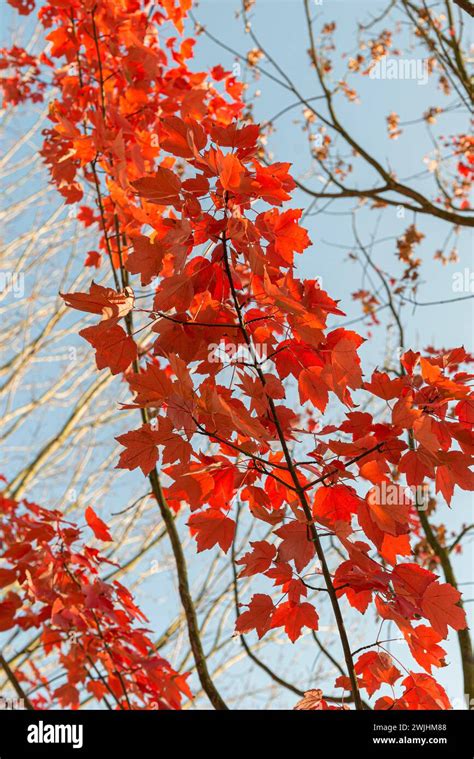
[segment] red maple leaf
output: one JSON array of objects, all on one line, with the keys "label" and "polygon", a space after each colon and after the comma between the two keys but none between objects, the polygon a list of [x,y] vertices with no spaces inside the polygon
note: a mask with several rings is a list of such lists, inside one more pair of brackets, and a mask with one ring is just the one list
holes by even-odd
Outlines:
[{"label": "red maple leaf", "polygon": [[357,513],[360,501],[361,500],[353,488],[345,485],[335,485],[330,487],[321,487],[317,490],[313,504],[313,514],[316,520],[329,525],[334,525],[340,522],[344,522],[349,523],[353,514]]},{"label": "red maple leaf", "polygon": [[108,542],[113,540],[108,528],[104,521],[100,519],[92,508],[93,507],[87,507],[85,511],[85,516],[87,523],[94,533],[96,538],[102,541]]},{"label": "red maple leaf", "polygon": [[137,357],[137,346],[132,337],[129,336],[121,326],[117,324],[115,319],[110,319],[101,322],[97,325],[86,328],[78,333],[91,344],[96,352],[96,363],[98,369],[109,368],[112,374],[118,374],[126,371]]},{"label": "red maple leaf", "polygon": [[128,255],[126,262],[126,268],[131,274],[141,274],[141,285],[147,285],[156,277],[160,274],[163,262],[163,258],[166,251],[164,245],[159,241],[154,241],[144,236],[139,236],[133,240],[133,252]]},{"label": "red maple leaf", "polygon": [[188,523],[192,534],[196,537],[198,552],[212,548],[217,544],[221,547],[224,552],[228,551],[232,543],[235,532],[235,522],[217,509],[207,509],[207,510],[196,513],[191,516]]},{"label": "red maple leaf", "polygon": [[394,665],[392,657],[387,653],[383,651],[369,651],[360,656],[355,666],[355,671],[360,677],[360,683],[361,687],[365,688],[370,696],[380,688],[383,684],[394,685],[401,676],[399,669]]},{"label": "red maple leaf", "polygon": [[180,199],[181,181],[177,175],[171,170],[163,167],[158,167],[154,175],[147,175],[130,183],[140,197],[144,198],[149,201],[161,205],[175,205],[179,203]]},{"label": "red maple leaf", "polygon": [[415,628],[409,628],[403,631],[405,637],[407,641],[412,655],[419,664],[430,673],[433,666],[438,667],[442,667],[446,666],[445,656],[446,652],[439,644],[443,637],[430,627],[424,625],[420,625]]},{"label": "red maple leaf", "polygon": [[449,626],[456,630],[466,629],[467,625],[466,613],[458,604],[461,597],[460,592],[448,583],[437,583],[430,583],[425,590],[421,602],[421,607],[425,616],[429,619],[434,630],[440,634],[443,638],[447,637]]},{"label": "red maple leaf", "polygon": [[245,633],[255,629],[260,639],[270,629],[271,621],[275,608],[272,599],[267,594],[255,594],[248,605],[248,610],[240,614],[236,623],[236,630],[241,633]]},{"label": "red maple leaf", "polygon": [[277,607],[271,621],[271,628],[277,628],[283,626],[289,638],[293,643],[300,637],[303,627],[307,627],[313,630],[317,630],[319,619],[315,609],[311,604],[306,602],[294,604],[290,601],[280,603]]},{"label": "red maple leaf", "polygon": [[252,550],[246,554],[239,560],[235,563],[245,565],[238,577],[243,577],[265,572],[269,567],[276,554],[276,549],[274,545],[270,544],[266,541],[256,541],[250,543]]},{"label": "red maple leaf", "polygon": [[60,295],[68,306],[75,309],[89,313],[102,314],[105,318],[126,316],[133,308],[134,304],[134,297],[133,292],[130,287],[118,292],[114,289],[101,286],[92,281],[89,289],[89,293],[61,293]]},{"label": "red maple leaf", "polygon": [[147,475],[154,467],[158,458],[158,452],[157,445],[160,441],[161,435],[148,424],[134,430],[126,433],[117,437],[116,440],[127,448],[121,453],[119,461],[116,468],[120,468],[132,470],[138,467],[142,470],[143,474]]},{"label": "red maple leaf", "polygon": [[276,535],[282,538],[282,542],[278,548],[278,556],[283,562],[294,561],[297,571],[301,572],[315,555],[315,547],[309,536],[308,526],[304,523],[295,520],[284,525],[275,531]]}]

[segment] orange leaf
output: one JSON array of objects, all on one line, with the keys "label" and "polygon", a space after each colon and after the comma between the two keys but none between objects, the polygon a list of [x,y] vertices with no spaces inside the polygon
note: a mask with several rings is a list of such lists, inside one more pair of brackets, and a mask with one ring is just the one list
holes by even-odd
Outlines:
[{"label": "orange leaf", "polygon": [[243,176],[245,172],[244,166],[241,163],[233,154],[228,154],[224,156],[221,154],[218,160],[219,176],[223,189],[234,192],[238,191]]}]

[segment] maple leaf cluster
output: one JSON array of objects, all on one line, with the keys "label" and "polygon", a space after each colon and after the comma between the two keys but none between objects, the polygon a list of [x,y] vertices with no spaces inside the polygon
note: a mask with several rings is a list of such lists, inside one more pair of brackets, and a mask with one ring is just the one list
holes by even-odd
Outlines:
[{"label": "maple leaf cluster", "polygon": [[[363,615],[373,602],[380,619],[395,622],[423,673],[409,672],[398,699],[379,698],[375,708],[447,708],[447,696],[431,675],[432,667],[443,666],[445,653],[440,644],[450,628],[464,630],[466,621],[458,590],[412,560],[411,536],[420,532],[419,502],[388,504],[379,493],[403,480],[411,488],[431,483],[450,505],[455,486],[472,491],[472,376],[459,369],[467,355],[462,348],[426,356],[407,350],[399,377],[376,371],[365,380],[358,352],[363,340],[355,331],[327,324],[344,313],[316,280],[296,276],[295,261],[312,243],[300,222],[302,211],[285,207],[295,186],[288,163],[264,164],[260,159],[260,126],[243,120],[242,84],[219,66],[206,75],[188,69],[193,40],[159,42],[160,26],[171,21],[180,33],[189,3],[160,2],[150,18],[136,0],[88,2],[74,1],[66,10],[59,4],[41,7],[40,16],[49,32],[50,58],[68,62],[53,75],[61,96],[50,105],[50,126],[41,152],[66,203],[82,202],[85,187],[96,189],[97,207],[81,206],[79,219],[100,229],[99,254],[85,263],[99,266],[102,253],[110,259],[116,288],[92,283],[88,292],[62,294],[70,308],[101,317],[80,332],[95,350],[97,367],[122,375],[130,390],[130,407],[140,410],[143,424],[117,437],[123,448],[117,467],[149,475],[160,471],[162,494],[171,510],[190,510],[187,523],[200,552],[218,547],[227,554],[235,538],[237,502],[244,504],[254,521],[271,527],[269,540],[255,541],[238,561],[242,577],[261,576],[280,592],[275,604],[274,591],[254,593],[235,622],[238,635],[254,631],[261,637],[278,627],[295,643],[305,629],[318,630],[318,613],[314,600],[308,600],[308,574],[325,583],[341,637],[349,676],[335,683],[357,696],[359,688],[372,695],[382,683],[396,684],[401,676],[388,652],[372,651],[353,661],[340,608],[344,601]],[[331,573],[326,559],[326,539],[335,539],[347,558]],[[385,402],[381,417],[357,409],[359,396]],[[339,407],[345,418],[339,426],[322,424],[327,407]],[[215,356],[214,345],[236,346],[230,366]],[[152,285],[146,304],[136,305],[136,290]],[[292,402],[292,383],[298,389],[299,411]],[[134,328],[136,317],[145,321],[139,330]],[[93,519],[100,536],[105,529]]]},{"label": "maple leaf cluster", "polygon": [[[104,566],[117,566],[102,555],[98,549],[82,542],[81,528],[65,519],[59,510],[49,510],[25,500],[21,502],[0,495],[0,539],[1,551],[0,586],[3,590],[3,599],[0,603],[0,630],[36,631],[45,659],[53,666],[60,666],[62,684],[52,688],[47,677],[41,674],[34,665],[14,668],[14,675],[23,688],[41,689],[41,693],[30,696],[34,708],[79,708],[81,697],[107,702],[112,709],[179,709],[184,696],[191,697],[186,674],[180,675],[158,654],[146,628],[147,619],[137,606],[130,591],[117,580],[106,582],[100,576]],[[112,538],[105,524],[89,506],[85,514],[87,523],[98,540],[109,542]]]}]

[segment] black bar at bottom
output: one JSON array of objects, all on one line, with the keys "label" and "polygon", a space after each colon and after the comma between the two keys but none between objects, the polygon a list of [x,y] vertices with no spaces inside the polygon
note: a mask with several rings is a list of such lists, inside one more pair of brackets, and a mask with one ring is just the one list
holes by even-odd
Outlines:
[{"label": "black bar at bottom", "polygon": [[52,711],[32,711],[0,710],[0,759],[22,759],[30,757],[100,757],[106,759],[136,758],[189,751],[192,757],[198,752],[221,757],[238,752],[243,758],[284,756],[290,748],[292,756],[315,757],[328,750],[337,755],[383,756],[454,757],[458,759],[474,759],[473,713],[469,711],[366,712],[342,711],[231,711],[227,712],[201,711],[168,712]]}]

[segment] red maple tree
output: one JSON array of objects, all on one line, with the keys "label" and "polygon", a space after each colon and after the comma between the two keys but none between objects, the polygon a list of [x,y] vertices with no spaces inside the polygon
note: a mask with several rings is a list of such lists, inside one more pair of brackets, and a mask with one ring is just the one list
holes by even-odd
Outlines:
[{"label": "red maple tree", "polygon": [[[297,642],[304,628],[318,630],[318,594],[328,595],[343,654],[345,674],[335,680],[342,696],[329,702],[319,690],[307,691],[297,709],[345,709],[348,701],[360,710],[384,683],[392,686],[394,696],[375,699],[374,709],[447,709],[450,703],[433,671],[445,664],[442,643],[451,627],[459,636],[466,692],[472,693],[469,632],[459,590],[445,555],[438,555],[446,583],[413,552],[412,538],[433,532],[422,493],[430,484],[450,505],[455,487],[471,491],[473,399],[470,389],[469,356],[462,347],[423,355],[410,349],[402,354],[398,377],[379,370],[365,379],[358,352],[363,340],[353,329],[327,327],[328,316],[343,316],[341,306],[312,279],[297,278],[295,261],[311,244],[299,211],[287,206],[295,186],[288,163],[263,161],[259,125],[244,119],[243,84],[219,65],[207,72],[194,72],[189,65],[195,39],[181,36],[192,0],[162,0],[151,8],[140,0],[55,0],[36,9],[51,47],[39,59],[16,47],[2,53],[2,66],[14,72],[1,80],[6,104],[48,99],[50,123],[40,152],[65,203],[78,205],[78,219],[97,230],[98,248],[87,256],[86,267],[110,266],[110,288],[92,282],[88,291],[61,294],[67,306],[95,316],[80,333],[95,352],[97,368],[120,376],[131,390],[128,407],[137,409],[137,426],[116,439],[124,447],[116,466],[129,470],[140,469],[148,480],[171,542],[192,652],[201,686],[216,709],[228,708],[209,673],[188,581],[187,560],[174,518],[183,509],[199,552],[217,547],[226,554],[234,550],[238,509],[246,508],[253,519],[269,525],[268,539],[255,541],[236,560],[242,577],[255,578],[255,592],[242,601],[235,628],[247,647],[246,633],[262,638],[272,629],[283,628],[290,641]],[[45,656],[58,655],[67,681],[48,696],[27,699],[34,708],[55,703],[77,708],[81,688],[112,708],[180,708],[183,695],[191,696],[185,678],[154,652],[141,614],[124,586],[99,579],[104,558],[94,549],[74,547],[81,531],[56,511],[7,497],[1,500],[2,587],[13,585],[0,605],[0,630],[36,628]],[[420,671],[405,671],[380,638],[354,652],[344,612],[347,604],[364,615],[370,607],[381,621],[395,624]],[[1,660],[19,693],[42,683],[39,671],[12,670]],[[112,539],[107,527],[91,508],[84,517],[99,541]],[[390,502],[383,493],[409,486],[415,499]],[[385,403],[381,419],[359,407],[372,397]],[[329,566],[326,545],[334,540],[341,550],[338,567]],[[324,420],[328,407],[339,406],[343,422],[329,425]],[[36,3],[8,0],[22,14],[31,14]],[[85,189],[94,191],[95,204],[84,204]]]}]

